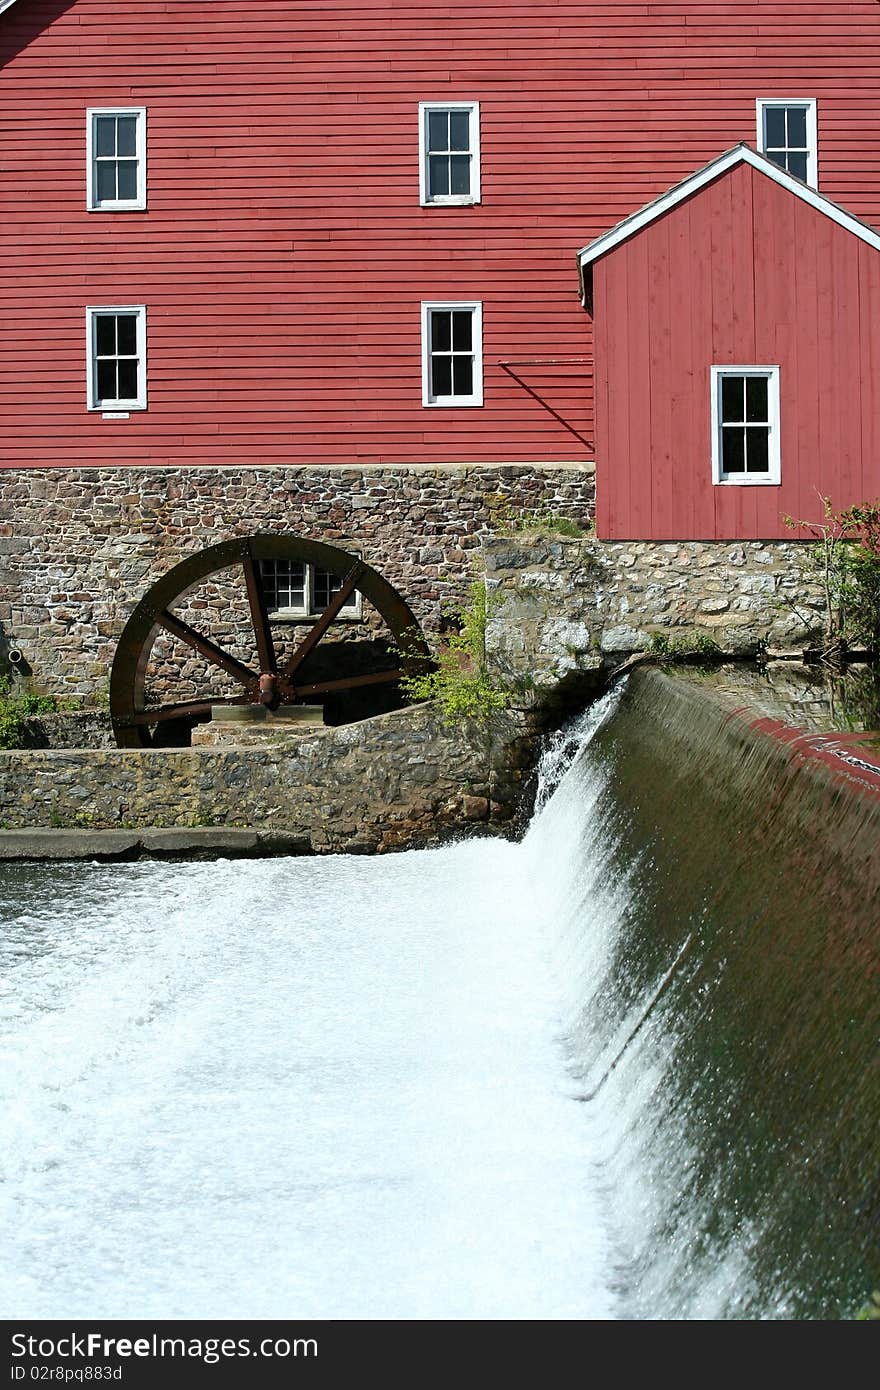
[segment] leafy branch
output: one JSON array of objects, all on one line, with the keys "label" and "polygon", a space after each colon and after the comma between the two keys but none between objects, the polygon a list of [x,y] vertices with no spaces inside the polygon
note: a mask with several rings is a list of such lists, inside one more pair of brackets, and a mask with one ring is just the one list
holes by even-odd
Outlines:
[{"label": "leafy branch", "polygon": [[[463,605],[445,608],[443,613],[451,627],[433,654],[433,668],[412,671],[401,679],[401,690],[411,701],[438,700],[442,706],[444,723],[451,726],[467,719],[487,720],[493,712],[507,707],[510,697],[508,692],[492,682],[487,669],[485,639],[489,614],[498,601],[495,595],[488,596],[483,580],[471,583],[467,602]],[[405,643],[400,653],[406,659]]]},{"label": "leafy branch", "polygon": [[880,500],[835,511],[829,497],[822,497],[823,518],[820,522],[797,521],[786,515],[784,524],[793,529],[806,529],[815,539],[805,554],[802,563],[805,579],[819,586],[824,602],[824,660],[840,661],[850,643],[862,643],[875,651],[880,645]]},{"label": "leafy branch", "polygon": [[32,716],[58,710],[58,700],[52,696],[42,696],[27,692],[19,695],[13,693],[11,683],[8,676],[0,676],[0,749],[9,750],[23,746],[27,719]]}]

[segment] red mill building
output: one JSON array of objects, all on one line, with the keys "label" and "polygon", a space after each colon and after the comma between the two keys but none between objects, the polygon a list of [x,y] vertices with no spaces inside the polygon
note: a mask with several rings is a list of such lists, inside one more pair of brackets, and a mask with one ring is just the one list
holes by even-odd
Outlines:
[{"label": "red mill building", "polygon": [[[462,592],[479,536],[497,515],[545,508],[584,520],[592,514],[596,482],[599,541],[782,541],[784,514],[815,514],[818,489],[842,507],[880,494],[877,391],[880,240],[880,5],[856,3],[593,3],[308,5],[295,0],[127,0],[0,0],[3,312],[0,316],[1,640],[22,651],[38,682],[85,691],[102,685],[123,622],[146,589],[183,557],[235,536],[284,533],[355,549],[392,582],[429,626],[444,594]],[[304,618],[324,611],[342,580],[308,561],[266,561],[261,570],[270,612]]]}]

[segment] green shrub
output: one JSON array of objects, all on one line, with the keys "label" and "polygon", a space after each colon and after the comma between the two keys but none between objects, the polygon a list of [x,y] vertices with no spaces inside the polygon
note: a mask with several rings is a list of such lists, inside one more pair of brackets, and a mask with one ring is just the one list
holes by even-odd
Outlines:
[{"label": "green shrub", "polygon": [[694,631],[670,638],[666,633],[652,633],[647,651],[663,659],[674,661],[698,655],[712,659],[716,659],[722,655],[721,649],[716,641],[706,632]]},{"label": "green shrub", "polygon": [[[458,629],[448,634],[433,655],[433,668],[414,672],[403,677],[400,686],[406,698],[413,701],[438,700],[442,706],[444,722],[451,726],[467,719],[487,720],[492,712],[507,707],[510,699],[509,692],[492,683],[486,668],[485,637],[489,613],[496,600],[488,596],[483,580],[477,580],[470,586],[468,602],[464,605],[445,610]],[[405,659],[407,654],[404,646],[401,652]]]},{"label": "green shrub", "polygon": [[805,578],[819,587],[824,599],[823,632],[827,655],[853,644],[863,644],[874,650],[880,649],[880,500],[835,511],[829,497],[822,497],[823,519],[819,522],[796,521],[787,515],[784,519],[787,527],[809,529],[815,542],[805,549],[802,565]]},{"label": "green shrub", "polygon": [[28,692],[17,695],[13,693],[9,677],[0,675],[0,749],[10,750],[22,747],[26,728],[26,720],[32,716],[55,711],[58,706],[55,697],[38,695]]}]

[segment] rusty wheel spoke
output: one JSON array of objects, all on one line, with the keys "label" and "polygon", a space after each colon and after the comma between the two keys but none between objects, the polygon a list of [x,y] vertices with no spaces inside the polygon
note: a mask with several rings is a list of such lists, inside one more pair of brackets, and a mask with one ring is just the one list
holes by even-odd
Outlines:
[{"label": "rusty wheel spoke", "polygon": [[277,663],[262,584],[252,552],[248,550],[244,555],[242,561],[252,623],[256,640],[261,674],[275,675],[277,671]]},{"label": "rusty wheel spoke", "polygon": [[290,694],[292,698],[303,698],[313,695],[359,687],[399,681],[404,673],[399,668],[364,675],[347,677],[305,685],[291,687]]},{"label": "rusty wheel spoke", "polygon": [[258,682],[258,674],[239,661],[181,619],[164,609],[157,617],[157,622],[168,632],[179,639],[202,655],[210,662],[230,674],[243,685],[250,688]]}]

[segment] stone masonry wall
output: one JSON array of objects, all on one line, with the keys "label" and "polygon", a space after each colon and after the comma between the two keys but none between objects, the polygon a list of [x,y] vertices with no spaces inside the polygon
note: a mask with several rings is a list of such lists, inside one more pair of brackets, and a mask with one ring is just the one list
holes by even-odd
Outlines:
[{"label": "stone masonry wall", "polygon": [[613,542],[562,540],[526,534],[512,538],[492,537],[482,546],[488,590],[494,593],[487,630],[487,648],[491,669],[537,693],[549,691],[569,676],[611,666],[630,653],[648,648],[653,633],[680,640],[704,633],[726,651],[750,655],[765,646],[783,647],[806,643],[821,627],[823,600],[818,586],[805,584],[800,566],[804,546],[789,542]]},{"label": "stone masonry wall", "polygon": [[403,594],[426,629],[437,627],[442,601],[462,599],[471,580],[480,541],[499,511],[514,514],[546,508],[586,524],[593,513],[594,475],[590,465],[455,466],[187,468],[91,468],[0,472],[0,671],[9,646],[21,648],[37,689],[86,695],[105,691],[117,639],[134,605],[154,581],[187,555],[232,537],[262,531],[294,534],[357,550]]},{"label": "stone masonry wall", "polygon": [[491,735],[483,726],[445,728],[433,706],[421,705],[336,729],[320,727],[284,736],[258,747],[143,750],[51,749],[0,752],[0,829],[44,827],[94,829],[157,826],[238,825],[297,834],[318,853],[392,850],[426,844],[467,825],[510,820],[533,752],[532,729],[525,716],[512,713],[496,717]]}]

